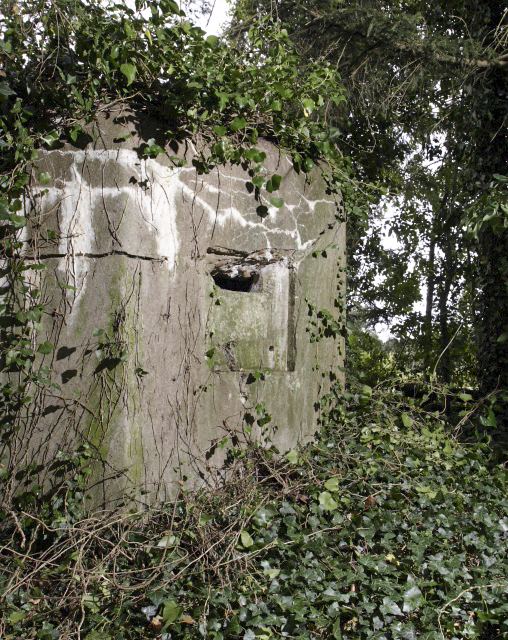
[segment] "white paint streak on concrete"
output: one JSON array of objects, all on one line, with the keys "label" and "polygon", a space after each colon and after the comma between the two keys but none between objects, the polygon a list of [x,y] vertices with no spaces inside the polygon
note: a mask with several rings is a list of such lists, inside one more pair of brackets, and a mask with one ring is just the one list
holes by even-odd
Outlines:
[{"label": "white paint streak on concrete", "polygon": [[[272,241],[271,237],[275,234],[285,234],[294,241],[296,250],[303,250],[312,244],[312,239],[306,242],[302,242],[300,233],[296,219],[292,213],[292,208],[297,205],[292,205],[290,209],[286,204],[286,211],[288,208],[294,225],[294,229],[285,229],[277,226],[269,227],[263,222],[255,222],[247,219],[237,208],[232,205],[221,210],[212,206],[196,193],[192,188],[181,182],[181,187],[184,194],[188,197],[193,199],[195,203],[199,205],[208,216],[211,224],[215,224],[222,227],[229,223],[235,224],[242,228],[248,228],[255,229],[262,232],[265,236],[267,248],[272,248]],[[283,210],[275,207],[269,207],[268,212],[272,221],[282,214]],[[234,200],[234,191],[231,192],[230,200]],[[209,190],[210,185],[205,183],[205,189]],[[244,201],[244,197],[239,196],[239,201]],[[245,182],[238,178],[238,181],[245,185]],[[217,188],[213,187],[213,192],[218,192]]]},{"label": "white paint streak on concrete", "polygon": [[[153,160],[147,160],[146,165],[146,171],[151,183],[150,205],[151,223],[156,229],[155,238],[159,255],[167,258],[166,263],[170,271],[176,266],[180,243],[177,227],[177,214],[176,197],[179,181],[178,173],[167,167],[161,165]],[[145,206],[140,206],[141,211],[145,210]]]},{"label": "white paint streak on concrete", "polygon": [[[96,237],[97,228],[94,224],[94,209],[103,209],[103,198],[123,198],[123,207],[131,200],[136,203],[136,209],[150,232],[149,237],[156,244],[158,256],[165,258],[169,270],[173,270],[177,260],[180,244],[177,228],[177,197],[183,195],[194,201],[206,214],[209,224],[223,227],[227,224],[246,230],[251,229],[264,237],[267,249],[273,247],[274,236],[286,235],[293,249],[304,250],[312,244],[312,240],[303,243],[295,210],[299,211],[304,200],[306,210],[312,212],[319,203],[326,203],[326,200],[309,200],[299,193],[299,204],[286,203],[283,208],[268,207],[270,225],[250,219],[234,205],[236,191],[239,203],[245,201],[245,183],[243,178],[219,172],[220,179],[227,187],[230,205],[219,209],[211,205],[197,191],[197,177],[193,189],[182,177],[187,173],[196,173],[193,167],[176,168],[163,166],[155,159],[141,160],[133,150],[121,149],[117,150],[101,150],[51,151],[61,156],[70,154],[72,158],[71,166],[72,182],[66,182],[63,189],[51,188],[43,198],[43,203],[46,210],[59,204],[60,227],[61,235],[59,250],[62,254],[93,253],[101,239]],[[87,161],[97,161],[104,165],[108,161],[117,163],[141,181],[148,180],[148,188],[144,190],[136,184],[116,187],[89,184],[82,173]],[[220,194],[220,187],[205,181],[200,182],[206,194]],[[75,276],[77,281],[85,280],[76,264]],[[285,215],[285,225],[277,225],[277,219]],[[128,233],[128,219],[126,223],[127,231],[122,229],[122,238]],[[135,238],[138,248],[140,238]]]},{"label": "white paint streak on concrete", "polygon": [[[148,245],[146,257],[164,257],[169,270],[174,270],[179,249],[179,241],[176,223],[177,211],[175,201],[175,195],[179,181],[177,173],[153,160],[141,160],[133,150],[79,150],[71,152],[53,151],[61,156],[72,155],[71,170],[72,180],[65,183],[64,189],[50,188],[43,198],[43,207],[47,210],[59,203],[60,242],[59,253],[66,254],[102,252],[98,247],[103,239],[97,237],[97,232],[104,228],[105,219],[99,227],[94,222],[94,212],[104,210],[104,198],[122,198],[120,208],[126,211],[133,208],[127,206],[129,201],[136,202],[135,209],[150,231],[148,238],[157,244],[158,256],[151,256]],[[104,167],[107,161],[117,163],[140,181],[148,179],[152,188],[142,189],[137,184],[115,187],[89,183],[84,175],[86,163],[98,159]],[[129,217],[123,223],[122,235],[126,238],[126,245],[129,245]],[[131,238],[137,249],[141,242],[134,223],[132,231],[136,237]],[[129,246],[121,247],[129,254]],[[144,255],[142,248],[138,255]]]}]

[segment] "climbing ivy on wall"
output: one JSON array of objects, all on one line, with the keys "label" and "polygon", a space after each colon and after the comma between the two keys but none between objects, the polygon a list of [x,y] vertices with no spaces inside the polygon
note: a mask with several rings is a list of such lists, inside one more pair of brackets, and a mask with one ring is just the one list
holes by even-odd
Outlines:
[{"label": "climbing ivy on wall", "polygon": [[201,157],[194,161],[199,171],[206,173],[219,163],[241,163],[250,168],[255,197],[263,193],[273,206],[282,207],[283,201],[277,194],[280,176],[263,176],[261,169],[265,154],[255,147],[259,137],[268,138],[291,155],[296,171],[309,172],[318,161],[327,163],[331,188],[338,188],[348,170],[347,159],[342,158],[330,138],[325,117],[329,104],[344,101],[343,88],[335,70],[326,62],[307,69],[293,48],[286,31],[265,21],[251,28],[241,46],[227,44],[193,26],[173,0],[138,1],[134,10],[122,4],[104,5],[95,1],[28,0],[5,6],[0,16],[0,211],[2,221],[0,251],[3,262],[4,285],[1,291],[1,368],[4,378],[0,393],[3,422],[2,440],[4,449],[23,421],[29,420],[33,398],[40,387],[54,386],[49,368],[39,364],[37,354],[52,354],[53,344],[38,339],[47,311],[32,275],[46,265],[26,259],[29,246],[23,229],[30,224],[30,207],[24,205],[29,185],[35,181],[43,187],[52,177],[35,169],[39,153],[66,143],[83,144],[94,127],[95,118],[116,104],[123,104],[133,113],[155,117],[161,126],[156,138],[149,139],[141,152],[150,158],[166,152],[168,142],[200,138],[205,144]]}]

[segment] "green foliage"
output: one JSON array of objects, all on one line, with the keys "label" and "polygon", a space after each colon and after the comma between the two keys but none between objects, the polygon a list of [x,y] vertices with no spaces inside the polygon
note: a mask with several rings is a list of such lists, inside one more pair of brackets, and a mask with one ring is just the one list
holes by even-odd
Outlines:
[{"label": "green foliage", "polygon": [[[318,342],[325,338],[335,338],[345,334],[345,330],[342,318],[335,318],[332,312],[326,309],[318,310],[315,305],[311,302],[309,298],[305,299],[308,310],[308,325],[306,329],[311,343]],[[317,252],[314,256],[317,257]]]},{"label": "green foliage", "polygon": [[373,332],[353,328],[348,336],[346,355],[348,382],[350,386],[356,384],[366,384],[373,387],[382,382],[397,376],[400,372],[396,355]]},{"label": "green foliage", "polygon": [[484,193],[470,206],[467,221],[468,230],[477,241],[486,227],[491,227],[496,235],[501,236],[508,227],[508,177],[498,174],[494,174]]},{"label": "green foliage", "polygon": [[[3,158],[3,170],[13,166],[19,156],[17,132],[27,148],[42,147],[63,136],[76,140],[82,130],[80,120],[92,120],[96,110],[120,98],[134,109],[142,107],[163,120],[162,141],[203,132],[213,143],[212,162],[230,159],[238,162],[244,159],[260,162],[254,146],[259,135],[267,136],[294,152],[297,167],[312,168],[311,157],[326,156],[338,158],[323,125],[322,115],[331,101],[336,103],[343,90],[332,67],[325,63],[304,71],[285,31],[266,23],[250,28],[245,48],[237,49],[215,38],[204,38],[204,32],[183,18],[176,4],[162,0],[139,4],[136,11],[119,4],[109,7],[79,2],[68,5],[56,2],[40,3],[25,2],[23,12],[4,19],[0,26],[6,58],[6,79],[11,93],[3,98],[4,108],[1,124],[5,147],[11,149],[15,157],[8,154]],[[161,153],[160,140],[148,142],[148,154]],[[312,119],[305,105],[310,99],[315,106]],[[238,143],[233,147],[224,136],[233,138]],[[279,188],[275,176],[271,182],[274,189]],[[39,60],[45,61],[38,69]]]},{"label": "green foliage", "polygon": [[243,458],[231,456],[230,481],[222,490],[192,494],[183,489],[176,503],[153,507],[146,512],[85,514],[81,480],[89,468],[89,453],[83,452],[71,459],[62,458],[66,473],[59,492],[39,497],[37,505],[21,498],[10,511],[2,511],[0,597],[2,638],[77,638],[109,640],[224,638],[248,639],[285,637],[362,639],[373,638],[508,638],[507,470],[492,454],[487,438],[475,443],[467,438],[476,414],[491,423],[495,399],[476,404],[468,393],[454,399],[462,412],[455,430],[462,440],[451,434],[445,414],[433,413],[394,389],[374,390],[365,385],[358,393],[346,395],[337,392],[329,397],[326,424],[315,443],[276,461],[271,452],[252,446]]},{"label": "green foliage", "polygon": [[[507,386],[508,351],[497,339],[505,334],[508,308],[506,259],[508,236],[505,224],[506,183],[502,183],[508,150],[506,93],[507,73],[506,4],[496,0],[427,2],[422,0],[385,1],[332,0],[237,0],[231,36],[240,37],[260,15],[279,20],[307,60],[333,59],[344,81],[346,101],[331,105],[327,114],[334,140],[350,153],[354,176],[358,181],[355,195],[348,192],[349,309],[363,311],[357,321],[373,328],[380,322],[393,326],[428,378],[435,374],[443,383],[470,384],[475,377],[485,391]],[[398,249],[386,249],[383,235],[388,232],[398,240]],[[424,288],[428,289],[425,312],[414,311]],[[385,203],[392,205],[386,224],[379,221]],[[468,220],[474,234],[464,233]],[[378,191],[368,187],[378,180]]]},{"label": "green foliage", "polygon": [[[358,381],[349,395],[336,390],[321,402],[325,425],[315,443],[278,459],[276,447],[261,450],[256,442],[239,446],[240,433],[216,445],[226,449],[229,481],[221,490],[192,494],[183,484],[176,501],[138,512],[129,496],[116,512],[91,512],[86,490],[94,460],[89,448],[56,456],[53,486],[40,485],[37,464],[11,470],[7,457],[0,460],[0,481],[3,493],[0,511],[0,635],[8,639],[84,638],[88,640],[187,639],[195,638],[261,640],[279,637],[360,639],[508,637],[507,474],[486,437],[474,443],[474,427],[496,432],[507,400],[500,393],[475,404],[471,394],[463,393],[449,402],[450,391],[430,388],[419,403],[395,389],[374,389],[393,362],[372,335],[352,334]],[[264,135],[291,152],[297,170],[309,171],[320,158],[332,163],[332,186],[341,185],[357,225],[352,240],[358,240],[365,227],[365,203],[372,194],[359,195],[343,176],[349,164],[335,149],[340,127],[329,128],[325,121],[333,107],[341,116],[345,142],[364,152],[370,142],[370,117],[351,118],[333,64],[306,66],[284,30],[266,21],[249,26],[236,46],[208,37],[187,20],[173,0],[162,0],[130,8],[79,2],[23,2],[23,12],[11,10],[0,19],[0,45],[5,76],[0,82],[0,212],[7,285],[1,305],[2,373],[11,376],[0,392],[2,445],[6,450],[26,416],[32,395],[53,383],[44,359],[52,357],[52,343],[37,339],[45,309],[28,274],[40,264],[24,260],[20,231],[28,222],[22,200],[36,154],[68,138],[78,144],[96,112],[119,100],[136,113],[147,112],[162,121],[161,134],[148,140],[141,153],[153,157],[166,152],[167,142],[202,135],[212,152],[197,163],[201,172],[226,161],[252,163],[252,185],[271,194],[279,189],[280,175],[262,179],[255,170],[265,159],[255,143]],[[365,27],[347,55],[353,84],[370,67],[364,56],[392,38],[400,63],[410,43],[408,36],[423,24],[417,12],[396,33],[390,24],[390,13],[356,7],[336,28]],[[397,130],[382,107],[376,111],[375,134],[387,153],[387,172],[396,165],[405,144],[389,147]],[[308,302],[310,340],[345,333],[335,315]],[[125,345],[99,328],[95,333],[105,374],[121,363]],[[411,55],[437,64],[438,40],[410,49]],[[268,435],[272,418],[262,402],[250,418]],[[430,6],[428,17],[435,35],[440,33],[442,14]],[[385,262],[393,286],[400,277],[400,264]],[[368,103],[380,84],[365,82],[363,97]],[[415,112],[400,102],[402,124],[409,124]],[[366,162],[359,176],[378,176],[372,162]],[[416,107],[427,118],[431,103],[427,95]],[[406,282],[405,306],[418,286]],[[284,205],[280,197],[267,195],[274,207]],[[385,70],[393,81],[393,54]],[[304,3],[296,8],[310,19]],[[448,28],[461,29],[459,17]],[[401,10],[418,3],[398,3]],[[49,175],[36,176],[43,186]]]}]

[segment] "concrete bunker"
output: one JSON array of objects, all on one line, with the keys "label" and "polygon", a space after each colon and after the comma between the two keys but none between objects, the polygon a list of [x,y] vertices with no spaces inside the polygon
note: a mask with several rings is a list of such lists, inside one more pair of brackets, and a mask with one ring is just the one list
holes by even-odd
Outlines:
[{"label": "concrete bunker", "polygon": [[[141,487],[155,499],[173,495],[176,480],[207,482],[218,472],[225,456],[213,445],[235,432],[242,432],[246,417],[261,405],[267,408],[277,429],[271,438],[281,451],[314,434],[319,422],[318,398],[341,373],[343,344],[341,336],[312,341],[311,309],[332,309],[344,285],[337,272],[344,255],[344,233],[339,195],[329,193],[318,169],[311,176],[295,172],[289,159],[266,140],[257,144],[266,154],[263,172],[282,176],[279,191],[285,206],[273,207],[262,190],[257,199],[249,192],[250,168],[236,165],[218,167],[204,175],[192,163],[207,147],[198,143],[179,145],[177,164],[172,150],[153,158],[143,157],[144,137],[129,119],[111,112],[95,123],[96,136],[84,149],[67,144],[40,157],[37,170],[53,176],[48,184],[33,183],[26,204],[32,223],[25,241],[27,257],[46,262],[46,272],[36,272],[47,306],[54,311],[45,319],[45,338],[55,346],[53,352],[44,356],[60,388],[40,392],[33,418],[19,438],[42,463],[82,438],[90,443],[102,457],[105,475],[115,475],[104,487],[105,498],[131,487]],[[251,437],[262,437],[255,425]]]}]

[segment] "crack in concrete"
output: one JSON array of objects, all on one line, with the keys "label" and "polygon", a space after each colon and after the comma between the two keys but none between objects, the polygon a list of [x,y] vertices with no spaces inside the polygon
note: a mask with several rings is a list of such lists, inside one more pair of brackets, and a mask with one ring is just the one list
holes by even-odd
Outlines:
[{"label": "crack in concrete", "polygon": [[37,258],[39,260],[44,259],[72,257],[101,258],[119,255],[134,259],[158,262],[164,262],[168,260],[168,258],[164,256],[159,257],[147,256],[132,254],[122,250],[113,250],[109,252],[99,253],[52,253],[41,255]]}]

